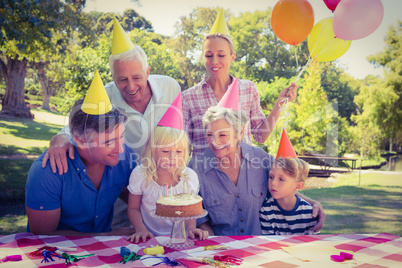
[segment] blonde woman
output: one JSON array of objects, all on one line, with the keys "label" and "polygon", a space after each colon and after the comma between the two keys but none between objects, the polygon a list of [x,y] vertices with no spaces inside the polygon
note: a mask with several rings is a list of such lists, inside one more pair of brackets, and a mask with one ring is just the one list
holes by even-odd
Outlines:
[{"label": "blonde woman", "polygon": [[[220,100],[233,82],[235,78],[229,73],[230,69],[230,65],[234,62],[236,54],[233,43],[229,36],[221,33],[213,33],[206,36],[203,43],[202,54],[207,74],[199,83],[183,92],[183,112],[185,125],[193,150],[193,156],[202,153],[208,146],[207,138],[203,126],[202,119],[209,107],[217,105]],[[240,107],[249,121],[245,126],[243,138],[243,142],[250,145],[252,144],[251,134],[255,141],[260,143],[264,143],[274,129],[280,115],[280,102],[289,97],[289,101],[294,101],[296,98],[298,86],[294,83],[281,91],[269,116],[265,116],[260,105],[260,101],[257,87],[252,81],[240,79],[238,81],[240,97]]]}]

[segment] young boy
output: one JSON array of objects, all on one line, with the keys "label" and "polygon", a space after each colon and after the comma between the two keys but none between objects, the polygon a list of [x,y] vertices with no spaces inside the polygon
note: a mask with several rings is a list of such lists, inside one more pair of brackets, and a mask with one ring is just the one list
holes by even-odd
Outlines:
[{"label": "young boy", "polygon": [[315,234],[312,230],[314,226],[318,223],[318,218],[312,218],[312,206],[306,201],[295,194],[295,193],[303,188],[305,179],[307,178],[309,170],[308,164],[304,161],[298,158],[282,157],[276,159],[270,171],[269,176],[268,189],[272,197],[265,200],[260,211],[260,221],[263,234],[287,235],[296,234]]}]

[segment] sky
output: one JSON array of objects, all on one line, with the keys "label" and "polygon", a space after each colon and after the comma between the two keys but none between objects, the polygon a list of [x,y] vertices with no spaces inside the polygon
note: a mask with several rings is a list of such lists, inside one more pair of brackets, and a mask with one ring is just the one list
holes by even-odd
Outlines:
[{"label": "sky", "polygon": [[[111,12],[122,14],[125,9],[133,9],[142,16],[151,22],[156,33],[172,36],[174,32],[174,26],[178,22],[180,17],[189,15],[195,7],[221,7],[225,9],[229,9],[236,17],[245,12],[252,12],[258,10],[265,10],[274,6],[279,0],[141,0],[140,6],[136,3],[129,0],[87,0],[86,6],[84,11],[88,12],[94,10],[104,12]],[[370,74],[375,75],[384,76],[384,71],[382,67],[378,68],[368,62],[367,56],[376,54],[383,51],[385,47],[384,39],[390,25],[396,26],[398,19],[402,21],[402,1],[398,0],[381,0],[384,7],[384,16],[380,25],[375,32],[364,38],[352,41],[351,46],[347,52],[337,60],[344,70],[355,78],[362,79]],[[323,0],[308,0],[314,9],[315,23],[334,14],[327,8]]]}]

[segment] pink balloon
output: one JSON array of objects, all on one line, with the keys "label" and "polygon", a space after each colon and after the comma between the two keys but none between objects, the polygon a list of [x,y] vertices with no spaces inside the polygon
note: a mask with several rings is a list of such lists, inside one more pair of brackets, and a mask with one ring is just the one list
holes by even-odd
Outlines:
[{"label": "pink balloon", "polygon": [[333,12],[334,12],[337,6],[341,0],[323,0],[327,7],[329,9]]},{"label": "pink balloon", "polygon": [[363,38],[369,35],[377,29],[381,23],[384,13],[384,9],[381,0],[341,0],[334,13],[333,24],[333,29],[336,36],[337,37],[344,40],[355,40]]}]

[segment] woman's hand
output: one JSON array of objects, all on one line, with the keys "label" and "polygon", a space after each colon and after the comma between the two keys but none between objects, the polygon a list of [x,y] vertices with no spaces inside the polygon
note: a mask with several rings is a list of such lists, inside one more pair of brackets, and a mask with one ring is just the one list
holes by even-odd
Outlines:
[{"label": "woman's hand", "polygon": [[286,98],[289,98],[289,101],[295,101],[297,94],[298,85],[294,82],[288,87],[283,89],[280,93],[278,97],[278,102],[280,102]]},{"label": "woman's hand", "polygon": [[146,242],[147,238],[151,239],[152,238],[155,236],[150,232],[147,230],[145,231],[140,231],[133,234],[128,237],[127,240],[131,242],[138,243],[140,242],[140,239],[142,239],[142,242]]},{"label": "woman's hand", "polygon": [[188,236],[192,239],[194,239],[196,235],[199,237],[199,240],[206,240],[208,238],[209,234],[209,232],[198,228],[190,228],[187,230]]}]

